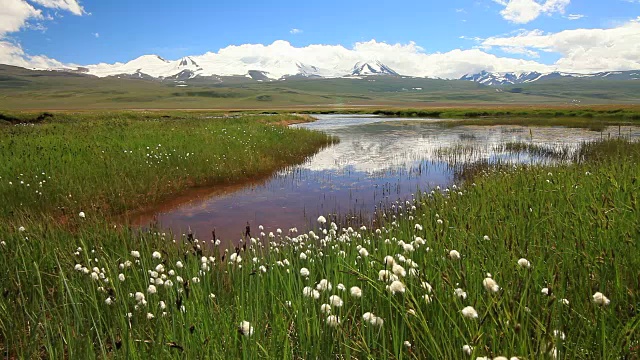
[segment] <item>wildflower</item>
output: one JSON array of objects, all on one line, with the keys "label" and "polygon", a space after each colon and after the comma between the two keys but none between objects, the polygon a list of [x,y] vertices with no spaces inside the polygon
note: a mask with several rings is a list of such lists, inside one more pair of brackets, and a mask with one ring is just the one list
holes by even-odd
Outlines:
[{"label": "wildflower", "polygon": [[565,298],[564,298],[560,300],[561,303],[568,306],[569,304],[569,300]]},{"label": "wildflower", "polygon": [[380,270],[379,273],[379,280],[388,282],[390,281],[394,281],[398,279],[396,275],[392,273],[388,270]]},{"label": "wildflower", "polygon": [[443,220],[442,219],[438,219],[436,220],[437,224],[443,224]]},{"label": "wildflower", "polygon": [[154,251],[152,254],[153,259],[161,259],[161,253],[157,251]]},{"label": "wildflower", "polygon": [[341,291],[347,290],[346,289],[346,287],[341,283],[340,282],[337,286],[337,289]]},{"label": "wildflower", "polygon": [[179,268],[183,268],[183,263],[181,261],[177,261],[176,263],[176,267]]},{"label": "wildflower", "polygon": [[164,301],[160,301],[159,304],[160,309],[162,310],[166,309],[166,303]]},{"label": "wildflower", "polygon": [[527,269],[531,267],[531,266],[530,262],[526,259],[524,258],[522,258],[517,261],[518,265],[523,268],[527,268]]},{"label": "wildflower", "polygon": [[311,297],[312,298],[317,299],[321,296],[320,295],[319,291],[308,286],[303,289],[303,295],[307,297]]},{"label": "wildflower", "polygon": [[432,291],[432,287],[427,281],[421,283],[421,287],[426,290],[427,290],[428,293],[431,293]]},{"label": "wildflower", "polygon": [[488,277],[483,280],[483,285],[487,290],[496,293],[494,292],[498,292],[500,288],[496,282],[492,278]]},{"label": "wildflower", "polygon": [[418,231],[422,231],[423,229],[422,225],[418,224],[415,224],[415,230]]},{"label": "wildflower", "polygon": [[388,287],[388,290],[393,294],[400,293],[404,293],[406,289],[404,284],[402,282],[395,280],[397,281],[393,281]]},{"label": "wildflower", "polygon": [[329,301],[332,306],[338,307],[342,307],[344,303],[343,304],[343,300],[340,297],[336,295],[333,295],[329,297]]},{"label": "wildflower", "polygon": [[393,256],[388,255],[384,258],[383,263],[386,265],[384,266],[390,267],[395,264],[395,260]]},{"label": "wildflower", "polygon": [[213,300],[217,297],[216,296],[215,294],[211,293],[209,296],[210,299]]},{"label": "wildflower", "polygon": [[154,294],[158,291],[157,290],[154,284],[150,285],[149,286],[147,290],[148,293],[150,294]]},{"label": "wildflower", "polygon": [[459,252],[455,250],[451,250],[449,253],[449,258],[452,260],[459,260],[461,257]]},{"label": "wildflower", "polygon": [[303,268],[300,269],[300,275],[304,277],[308,277],[310,274],[309,270],[308,269],[303,267]]},{"label": "wildflower", "polygon": [[319,224],[320,223],[321,224],[325,224],[327,220],[326,219],[325,217],[321,215],[322,216],[319,216],[317,220]]},{"label": "wildflower", "polygon": [[404,244],[403,246],[403,250],[406,252],[413,252],[415,249],[413,245],[411,244]]},{"label": "wildflower", "polygon": [[463,300],[467,298],[467,294],[464,290],[460,288],[456,288],[454,291],[455,296],[456,296]]},{"label": "wildflower", "polygon": [[416,316],[414,315],[416,315],[416,311],[414,309],[410,309],[406,312],[410,315]]},{"label": "wildflower", "polygon": [[365,257],[369,256],[369,253],[366,248],[361,248],[359,251],[360,256]]},{"label": "wildflower", "polygon": [[565,333],[559,330],[554,330],[553,332],[553,336],[560,339],[561,340],[565,340],[566,336]]},{"label": "wildflower", "polygon": [[329,315],[326,320],[327,325],[331,327],[337,327],[340,323],[340,319],[338,316],[334,315]]},{"label": "wildflower", "polygon": [[549,289],[545,287],[545,289],[544,287],[541,291],[541,293],[548,296],[549,294]]},{"label": "wildflower", "polygon": [[406,272],[404,268],[402,266],[395,264],[397,265],[393,265],[392,270],[392,272],[396,275],[400,277],[402,277],[406,276]]},{"label": "wildflower", "polygon": [[167,288],[173,287],[174,283],[170,280],[166,280],[164,283],[164,286]]},{"label": "wildflower", "polygon": [[84,212],[81,211],[79,214],[80,219],[81,218],[85,218],[86,217]]},{"label": "wildflower", "polygon": [[306,260],[307,258],[307,257],[306,253],[302,252],[301,252],[299,256],[300,259],[302,260]]},{"label": "wildflower", "polygon": [[151,313],[147,313],[147,318],[148,320],[152,320],[155,316]]},{"label": "wildflower", "polygon": [[325,303],[321,305],[320,310],[322,313],[327,314],[327,315],[331,313],[331,305]]},{"label": "wildflower", "polygon": [[410,348],[411,348],[412,345],[411,344],[409,341],[404,341],[404,343],[403,343],[405,347]]},{"label": "wildflower", "polygon": [[471,306],[467,306],[461,310],[462,315],[467,318],[472,319],[478,318],[478,314],[476,310]]},{"label": "wildflower", "polygon": [[473,347],[472,347],[468,345],[464,345],[462,348],[462,350],[466,355],[471,356],[471,355],[473,351]]},{"label": "wildflower", "polygon": [[26,230],[24,226],[20,226],[18,229],[19,232],[24,232]]},{"label": "wildflower", "polygon": [[98,280],[99,278],[99,277],[98,273],[94,272],[91,273],[91,278],[94,280]]},{"label": "wildflower", "polygon": [[595,304],[603,306],[609,305],[610,301],[605,295],[600,292],[596,292],[592,297],[592,300]]},{"label": "wildflower", "polygon": [[130,252],[131,256],[133,256],[135,258],[140,258],[140,255],[139,251],[134,251],[136,250],[132,251],[131,250],[131,254]]},{"label": "wildflower", "polygon": [[239,332],[243,335],[247,337],[248,337],[252,336],[254,332],[254,328],[251,326],[250,322],[246,321],[242,321],[239,326],[238,329]]},{"label": "wildflower", "polygon": [[316,287],[317,290],[322,291],[331,291],[332,287],[332,284],[326,279],[322,279],[318,284]]},{"label": "wildflower", "polygon": [[122,282],[123,281],[125,281],[125,275],[121,273],[118,275],[118,279]]},{"label": "wildflower", "polygon": [[432,302],[432,297],[429,295],[426,294],[422,297],[424,298],[426,303],[428,304]]},{"label": "wildflower", "polygon": [[113,304],[113,300],[112,297],[108,297],[105,301],[106,305],[111,305]]},{"label": "wildflower", "polygon": [[362,291],[359,287],[355,286],[354,286],[350,288],[350,293],[352,297],[356,298],[360,298],[362,295]]},{"label": "wildflower", "polygon": [[200,283],[200,278],[196,277],[194,277],[190,280],[193,281],[191,282],[195,284]]},{"label": "wildflower", "polygon": [[484,235],[483,238],[485,241],[489,241],[490,239],[488,235]]}]

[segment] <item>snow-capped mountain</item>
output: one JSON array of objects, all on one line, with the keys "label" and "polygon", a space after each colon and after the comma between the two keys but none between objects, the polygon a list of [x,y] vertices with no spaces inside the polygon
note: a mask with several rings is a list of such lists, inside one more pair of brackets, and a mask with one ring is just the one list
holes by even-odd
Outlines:
[{"label": "snow-capped mountain", "polygon": [[173,61],[166,60],[156,55],[146,55],[125,63],[87,65],[82,67],[68,70],[85,73],[99,77],[141,78],[146,79],[177,80],[186,80],[199,77],[241,76],[264,81],[283,79],[293,77],[318,78],[335,78],[380,75],[399,76],[394,70],[379,61],[363,61],[352,63],[347,59],[327,59],[327,63],[319,64],[312,64],[291,58],[272,56],[243,56],[236,59],[214,53],[207,53],[200,56],[191,56]]},{"label": "snow-capped mountain", "polygon": [[569,73],[561,72],[542,73],[536,72],[525,72],[517,73],[513,72],[503,73],[493,73],[485,71],[475,74],[467,74],[460,78],[460,80],[472,81],[489,86],[495,86],[523,84],[545,80],[564,78],[589,78],[609,80],[640,80],[640,70],[636,71],[618,71],[602,72],[590,74]]},{"label": "snow-capped mountain", "polygon": [[350,75],[355,76],[385,75],[391,75],[396,76],[400,75],[390,68],[379,61],[372,62],[359,62],[355,64],[352,70]]}]

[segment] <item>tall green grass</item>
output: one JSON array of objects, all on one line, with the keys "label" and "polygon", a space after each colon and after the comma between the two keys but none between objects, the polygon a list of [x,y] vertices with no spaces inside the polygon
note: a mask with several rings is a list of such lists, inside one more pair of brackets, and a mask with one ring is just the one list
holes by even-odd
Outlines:
[{"label": "tall green grass", "polygon": [[[305,235],[285,229],[282,235],[270,228],[256,239],[247,240],[247,248],[227,251],[223,260],[213,239],[185,240],[157,230],[141,233],[102,221],[100,213],[87,212],[85,219],[75,216],[70,220],[79,224],[73,234],[54,222],[43,222],[25,217],[17,219],[25,231],[0,223],[0,271],[7,276],[0,278],[0,341],[7,357],[36,358],[235,358],[254,359],[343,358],[452,359],[505,356],[526,359],[614,359],[638,357],[639,326],[640,212],[638,207],[640,144],[616,141],[584,145],[575,165],[486,169],[467,182],[379,210],[376,221],[361,228],[340,228],[327,222]],[[330,295],[341,297],[328,307],[341,321],[330,327],[320,305],[331,302]],[[378,279],[384,269],[396,274],[402,286]],[[500,285],[496,293],[484,289],[483,280],[490,276]],[[172,280],[171,286],[158,285],[155,293],[148,292],[152,279]],[[611,302],[607,305],[594,304],[593,295],[601,291]],[[478,318],[465,318],[460,311],[470,305],[478,312]],[[368,311],[383,321],[374,324],[362,318]],[[306,297],[304,288],[318,289],[318,299]],[[352,286],[361,288],[362,297],[350,296]],[[145,306],[134,298],[137,291],[145,294]],[[520,258],[528,259],[530,268],[517,265]],[[465,344],[473,348],[470,356],[462,352]],[[455,294],[456,288],[467,293],[464,298]],[[405,291],[392,294],[388,286]],[[240,333],[253,327],[251,336]],[[251,324],[239,330],[242,320]],[[324,278],[332,287],[320,286]],[[402,268],[392,266],[386,255]],[[132,251],[140,251],[140,258],[133,257]]]}]

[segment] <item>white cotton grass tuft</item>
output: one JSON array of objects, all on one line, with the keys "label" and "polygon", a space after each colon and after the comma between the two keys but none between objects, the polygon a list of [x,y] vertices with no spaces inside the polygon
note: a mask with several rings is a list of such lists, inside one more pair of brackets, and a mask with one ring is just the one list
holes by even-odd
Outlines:
[{"label": "white cotton grass tuft", "polygon": [[331,305],[325,303],[320,306],[320,311],[325,314],[328,315],[331,313]]},{"label": "white cotton grass tuft", "polygon": [[395,260],[393,256],[388,255],[384,257],[383,263],[384,263],[386,267],[390,267],[394,265],[395,264]]},{"label": "white cotton grass tuft", "polygon": [[487,291],[489,291],[495,293],[499,291],[501,289],[500,288],[496,281],[490,277],[488,277],[483,280],[483,285]]},{"label": "white cotton grass tuft", "polygon": [[474,319],[478,318],[478,314],[476,310],[471,306],[464,307],[461,311],[462,314],[465,318]]},{"label": "white cotton grass tuft", "polygon": [[253,335],[254,331],[253,325],[252,327],[249,321],[242,321],[239,326],[238,329],[239,333],[246,337],[249,337]]},{"label": "white cotton grass tuft", "polygon": [[300,269],[300,275],[304,277],[308,277],[310,274],[309,270],[308,269],[303,267],[303,268]]},{"label": "white cotton grass tuft", "polygon": [[461,256],[459,252],[455,250],[451,250],[449,253],[449,258],[452,260],[460,260]]},{"label": "white cotton grass tuft", "polygon": [[154,251],[152,254],[152,258],[155,259],[161,259],[161,253],[157,251]]},{"label": "white cotton grass tuft", "polygon": [[384,325],[384,320],[370,312],[367,312],[362,315],[364,321],[372,325],[380,327]]},{"label": "white cotton grass tuft", "polygon": [[79,217],[82,218],[86,218],[86,214],[85,213],[81,211],[80,213],[79,211]]},{"label": "white cotton grass tuft", "polygon": [[456,296],[462,300],[464,300],[467,298],[467,294],[464,290],[460,288],[456,288],[454,291],[455,296]]},{"label": "white cotton grass tuft", "polygon": [[387,288],[391,293],[395,295],[397,293],[404,293],[406,289],[405,285],[401,282],[397,280],[395,281],[393,281],[389,286],[388,284]]},{"label": "white cotton grass tuft", "polygon": [[321,224],[325,224],[327,221],[325,217],[321,215],[322,216],[319,216],[317,220],[319,224],[320,223]]},{"label": "white cotton grass tuft", "polygon": [[320,297],[320,293],[319,291],[308,286],[303,289],[303,295],[306,297],[317,299]]},{"label": "white cotton grass tuft", "polygon": [[342,299],[337,295],[333,295],[329,297],[329,302],[332,306],[337,307],[342,307],[344,303]]},{"label": "white cotton grass tuft", "polygon": [[131,256],[135,258],[140,258],[140,253],[141,252],[137,251],[134,250],[130,252]]},{"label": "white cotton grass tuft", "polygon": [[465,345],[462,347],[462,351],[468,356],[472,356],[471,355],[473,351],[473,347],[472,347],[469,345]]},{"label": "white cotton grass tuft", "polygon": [[332,289],[332,285],[327,279],[323,279],[317,284],[316,289],[320,291],[331,291]]},{"label": "white cotton grass tuft", "polygon": [[610,300],[602,293],[601,292],[597,292],[592,296],[592,300],[596,305],[605,306],[606,306],[610,304]]},{"label": "white cotton grass tuft", "polygon": [[337,327],[341,322],[339,317],[335,315],[329,315],[326,320],[326,324],[331,327]]},{"label": "white cotton grass tuft", "polygon": [[350,293],[352,297],[357,298],[361,298],[362,296],[362,291],[359,287],[355,286],[354,286],[350,288]]},{"label": "white cotton grass tuft", "polygon": [[526,259],[524,258],[520,258],[517,263],[521,268],[524,268],[529,269],[531,266],[530,262]]}]

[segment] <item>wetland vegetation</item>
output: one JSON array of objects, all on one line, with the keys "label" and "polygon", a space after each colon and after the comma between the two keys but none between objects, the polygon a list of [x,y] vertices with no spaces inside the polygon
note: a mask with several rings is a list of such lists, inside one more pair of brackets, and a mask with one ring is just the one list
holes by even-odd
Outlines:
[{"label": "wetland vegetation", "polygon": [[[545,165],[481,164],[468,176],[447,187],[432,189],[378,209],[370,222],[358,224],[334,216],[319,216],[312,229],[261,230],[234,249],[207,235],[191,238],[156,228],[145,231],[122,224],[113,215],[152,204],[190,186],[240,181],[300,161],[334,140],[320,132],[282,127],[292,115],[222,117],[197,113],[125,113],[77,114],[63,113],[36,123],[0,126],[0,268],[0,347],[5,358],[242,358],[246,359],[353,358],[441,359],[513,357],[520,359],[634,359],[640,351],[640,203],[640,143],[617,138],[582,144],[568,160]],[[529,151],[543,155],[549,149],[512,142],[504,146],[507,151]],[[554,156],[566,159],[569,153],[555,152]]]}]

